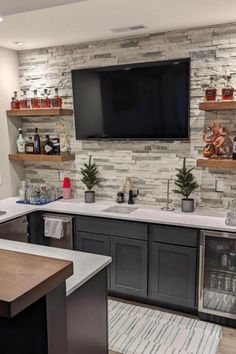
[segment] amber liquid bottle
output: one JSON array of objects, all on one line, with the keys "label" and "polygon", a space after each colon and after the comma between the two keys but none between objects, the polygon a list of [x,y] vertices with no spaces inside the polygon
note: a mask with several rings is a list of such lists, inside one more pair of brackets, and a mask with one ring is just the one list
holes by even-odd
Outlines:
[{"label": "amber liquid bottle", "polygon": [[59,95],[58,92],[58,88],[55,88],[55,95],[53,99],[52,97],[52,107],[55,108],[62,108],[62,99]]},{"label": "amber liquid bottle", "polygon": [[35,97],[31,98],[31,105],[32,109],[36,109],[41,108],[41,104],[40,100],[37,96],[37,90],[34,90],[34,96]]},{"label": "amber liquid bottle", "polygon": [[222,100],[233,100],[234,98],[234,89],[231,83],[231,77],[229,74],[226,78],[226,81],[225,86],[222,90]]},{"label": "amber liquid bottle", "polygon": [[217,90],[216,90],[214,82],[214,78],[212,75],[210,78],[210,82],[209,86],[205,91],[205,97],[206,101],[215,101],[216,99]]}]

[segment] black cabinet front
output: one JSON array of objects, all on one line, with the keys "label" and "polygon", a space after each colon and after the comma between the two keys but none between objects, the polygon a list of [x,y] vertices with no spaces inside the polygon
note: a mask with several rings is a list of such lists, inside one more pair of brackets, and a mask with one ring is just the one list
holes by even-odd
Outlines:
[{"label": "black cabinet front", "polygon": [[111,274],[111,290],[114,292],[123,294],[143,297],[147,296],[147,242],[145,241],[129,239],[118,237],[111,237],[111,253],[112,257]]},{"label": "black cabinet front", "polygon": [[150,245],[149,291],[149,297],[154,300],[166,304],[174,305],[194,310],[196,306],[196,249],[188,247],[167,244],[161,243],[151,242]]}]

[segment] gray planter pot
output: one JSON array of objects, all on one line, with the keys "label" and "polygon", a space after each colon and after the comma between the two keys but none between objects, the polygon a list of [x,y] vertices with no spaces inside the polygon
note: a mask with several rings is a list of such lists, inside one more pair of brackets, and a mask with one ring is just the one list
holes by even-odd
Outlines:
[{"label": "gray planter pot", "polygon": [[85,203],[95,203],[95,192],[93,191],[86,191],[85,194]]},{"label": "gray planter pot", "polygon": [[193,212],[194,210],[194,199],[182,199],[182,201],[181,208],[182,212]]}]

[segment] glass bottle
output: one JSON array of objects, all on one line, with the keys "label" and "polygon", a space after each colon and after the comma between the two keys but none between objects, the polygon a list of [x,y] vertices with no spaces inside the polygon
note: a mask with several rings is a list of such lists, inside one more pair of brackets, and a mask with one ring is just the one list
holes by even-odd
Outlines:
[{"label": "glass bottle", "polygon": [[222,90],[222,100],[233,100],[234,98],[234,89],[231,83],[231,75],[228,75],[226,78],[225,86]]},{"label": "glass bottle", "polygon": [[233,142],[233,146],[232,159],[235,160],[236,160],[236,137],[235,135]]},{"label": "glass bottle", "polygon": [[29,137],[27,142],[26,143],[25,148],[25,152],[28,154],[33,154],[34,152],[34,142],[32,137]]},{"label": "glass bottle", "polygon": [[18,99],[17,95],[17,91],[14,91],[14,98],[12,98],[12,102],[14,102],[13,105],[15,108],[12,109],[20,109],[21,108],[20,105],[20,101]]},{"label": "glass bottle", "polygon": [[52,138],[53,146],[53,154],[55,154],[59,155],[60,153],[60,140],[58,132],[54,138]]},{"label": "glass bottle", "polygon": [[64,125],[62,125],[60,137],[60,150],[61,154],[67,154],[69,149],[69,144],[67,136],[64,129]]},{"label": "glass bottle", "polygon": [[22,100],[21,98],[20,103],[20,105],[22,109],[26,109],[30,108],[30,101],[27,97],[27,90],[23,90]]},{"label": "glass bottle", "polygon": [[19,131],[17,139],[17,152],[19,153],[23,153],[21,154],[25,153],[25,140],[22,133],[22,129],[20,128],[19,127]]},{"label": "glass bottle", "polygon": [[14,110],[16,109],[16,102],[15,97],[12,97],[11,104],[11,109]]},{"label": "glass bottle", "polygon": [[46,138],[44,144],[44,154],[50,155],[53,154],[53,143],[50,139],[49,135],[46,135]]},{"label": "glass bottle", "polygon": [[215,80],[213,76],[211,76],[210,79],[210,83],[208,88],[206,88],[205,93],[205,97],[206,101],[215,101],[216,99],[217,90],[216,89],[214,80]]},{"label": "glass bottle", "polygon": [[35,97],[31,98],[31,105],[32,109],[36,109],[41,108],[40,100],[37,96],[37,90],[34,90],[34,96]]},{"label": "glass bottle", "polygon": [[53,99],[52,97],[52,107],[55,108],[62,108],[62,99],[59,95],[58,92],[58,88],[55,88],[55,95]]},{"label": "glass bottle", "polygon": [[41,107],[44,108],[50,108],[51,106],[51,100],[48,96],[48,90],[46,89],[44,89],[43,98],[41,100]]},{"label": "glass bottle", "polygon": [[39,154],[41,153],[41,149],[40,144],[41,146],[40,137],[38,133],[38,128],[35,128],[34,141],[34,152],[35,154]]}]

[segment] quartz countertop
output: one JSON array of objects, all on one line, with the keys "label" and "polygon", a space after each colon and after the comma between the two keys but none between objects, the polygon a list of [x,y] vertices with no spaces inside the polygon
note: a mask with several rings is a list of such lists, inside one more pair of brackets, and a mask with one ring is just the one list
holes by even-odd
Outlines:
[{"label": "quartz countertop", "polygon": [[193,228],[224,231],[236,232],[236,227],[225,225],[226,212],[222,213],[212,210],[211,211],[197,210],[192,213],[184,213],[177,209],[174,212],[162,211],[160,207],[151,206],[136,204],[132,207],[138,208],[129,214],[123,214],[104,212],[103,210],[111,206],[117,205],[116,203],[101,201],[91,204],[84,203],[77,199],[72,199],[68,201],[61,200],[42,206],[35,206],[19,204],[16,203],[17,198],[8,198],[6,199],[0,200],[0,210],[6,211],[6,214],[0,216],[0,223],[39,210],[43,211],[63,213],[78,215],[92,216],[124,220],[153,223],[169,225],[184,226]]},{"label": "quartz countertop", "polygon": [[20,252],[28,254],[69,261],[73,261],[73,275],[69,277],[66,281],[66,292],[67,296],[72,293],[100,271],[104,268],[111,263],[111,257],[92,254],[77,251],[61,249],[57,248],[44,246],[25,243],[13,241],[4,240],[0,239],[0,251],[4,250]]}]

